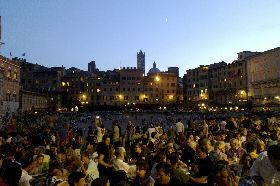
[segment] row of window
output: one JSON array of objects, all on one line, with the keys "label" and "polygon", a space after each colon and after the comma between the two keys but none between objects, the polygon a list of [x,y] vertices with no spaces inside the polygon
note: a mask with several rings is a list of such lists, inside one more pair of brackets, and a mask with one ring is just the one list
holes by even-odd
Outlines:
[{"label": "row of window", "polygon": [[[231,77],[235,75],[240,76],[238,75],[242,75],[242,69],[238,69],[237,71],[230,71],[226,72],[226,70],[223,74],[224,76],[228,76],[227,75]],[[204,75],[196,78],[194,77],[192,79],[194,81],[196,81],[208,79],[208,75]],[[216,78],[221,76],[222,75],[221,72],[217,72],[219,73],[211,73],[209,74],[210,78],[214,78],[212,77]],[[192,77],[188,78],[188,82],[192,81],[191,80],[191,78]],[[196,75],[192,75],[194,76]]]},{"label": "row of window", "polygon": [[[98,96],[96,97],[98,101],[99,99],[100,101],[100,97],[103,101],[111,100],[109,101],[119,101],[123,100],[126,101],[131,100],[129,96],[122,96],[124,97],[116,96]],[[144,95],[146,96],[142,99],[145,100],[154,99],[155,101],[159,101],[157,100],[161,97],[160,96],[151,94],[149,97],[150,98],[146,98],[148,97],[148,95]],[[140,96],[134,96],[134,100],[137,101],[141,100],[140,99]],[[162,94],[161,99],[164,99],[164,97]],[[166,99],[168,99],[167,96]]]},{"label": "row of window", "polygon": [[140,77],[126,77],[124,76],[120,78],[123,80],[140,80]]},{"label": "row of window", "polygon": [[42,99],[38,100],[39,99],[25,98],[27,99],[23,99],[22,102],[28,104],[30,104],[43,105],[47,104],[47,100],[40,100]]}]

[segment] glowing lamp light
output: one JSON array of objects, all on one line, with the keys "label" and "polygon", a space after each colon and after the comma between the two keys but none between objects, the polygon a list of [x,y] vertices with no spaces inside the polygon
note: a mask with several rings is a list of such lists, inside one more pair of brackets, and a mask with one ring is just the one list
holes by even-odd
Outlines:
[{"label": "glowing lamp light", "polygon": [[155,81],[159,82],[160,81],[160,77],[158,76],[156,76],[155,79]]}]

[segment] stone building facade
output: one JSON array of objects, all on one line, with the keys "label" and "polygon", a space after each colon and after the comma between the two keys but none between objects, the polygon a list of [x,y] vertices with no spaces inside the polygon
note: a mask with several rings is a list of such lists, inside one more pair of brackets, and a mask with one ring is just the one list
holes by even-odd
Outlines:
[{"label": "stone building facade", "polygon": [[15,62],[3,56],[0,56],[0,114],[2,115],[7,112],[15,112],[18,110],[19,106],[19,101],[20,81],[20,66]]}]

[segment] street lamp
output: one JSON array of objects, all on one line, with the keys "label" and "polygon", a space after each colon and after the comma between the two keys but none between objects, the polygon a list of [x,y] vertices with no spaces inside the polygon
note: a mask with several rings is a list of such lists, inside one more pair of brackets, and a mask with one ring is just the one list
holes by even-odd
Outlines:
[{"label": "street lamp", "polygon": [[158,76],[156,76],[155,79],[156,82],[159,82],[160,81],[160,77]]}]

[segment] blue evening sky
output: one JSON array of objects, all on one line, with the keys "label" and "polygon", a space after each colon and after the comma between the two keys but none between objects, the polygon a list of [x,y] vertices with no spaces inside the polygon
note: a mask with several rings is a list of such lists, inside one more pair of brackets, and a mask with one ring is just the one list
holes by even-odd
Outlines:
[{"label": "blue evening sky", "polygon": [[237,53],[241,51],[265,51],[279,46],[280,36],[280,0],[274,0],[139,0],[9,0],[0,0],[0,14],[2,18],[2,42],[6,42],[0,50],[1,54],[7,57],[12,53],[13,57],[26,53],[25,57],[29,62],[42,64],[49,67],[63,65],[68,68],[74,66],[87,71],[87,63],[94,59],[100,70],[114,69],[119,67],[136,66],[136,54],[141,48],[146,54],[146,72],[151,68],[154,60],[160,70],[167,70],[167,67],[176,66],[180,67],[180,77],[184,74],[187,69],[195,68],[202,64],[208,64],[222,61],[231,62],[237,58]]}]

